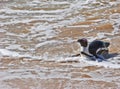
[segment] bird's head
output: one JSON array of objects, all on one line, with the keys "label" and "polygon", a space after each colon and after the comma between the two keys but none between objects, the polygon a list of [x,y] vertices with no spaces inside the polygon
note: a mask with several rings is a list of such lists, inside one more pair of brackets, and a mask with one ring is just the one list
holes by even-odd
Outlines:
[{"label": "bird's head", "polygon": [[77,42],[78,42],[82,45],[80,46],[87,47],[88,43],[87,39],[85,38],[81,38],[83,39],[78,39]]}]

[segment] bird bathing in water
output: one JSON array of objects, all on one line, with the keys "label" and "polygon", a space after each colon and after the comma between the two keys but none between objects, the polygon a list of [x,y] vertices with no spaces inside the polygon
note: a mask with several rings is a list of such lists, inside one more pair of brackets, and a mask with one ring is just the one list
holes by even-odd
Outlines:
[{"label": "bird bathing in water", "polygon": [[107,56],[109,52],[108,46],[109,48],[110,44],[109,42],[105,42],[100,40],[95,40],[89,43],[87,39],[85,38],[81,38],[83,39],[79,39],[76,41],[80,43],[81,50],[80,54],[89,58],[92,60],[96,61],[96,59],[99,63],[100,62],[107,60],[105,58],[106,54]]}]

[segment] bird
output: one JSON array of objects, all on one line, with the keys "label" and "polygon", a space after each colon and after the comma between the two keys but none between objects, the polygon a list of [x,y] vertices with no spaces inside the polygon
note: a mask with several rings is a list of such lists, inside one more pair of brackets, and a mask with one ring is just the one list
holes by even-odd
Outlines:
[{"label": "bird", "polygon": [[82,39],[78,39],[77,42],[79,42],[81,46],[81,54],[87,56],[87,57],[91,57],[93,59],[91,60],[96,60],[96,59],[100,62],[104,60],[105,60],[104,55],[108,54],[109,50],[108,48],[110,45],[110,43],[109,42],[105,42],[100,40],[93,40],[93,41],[89,43],[87,39],[85,38],[80,38]]}]

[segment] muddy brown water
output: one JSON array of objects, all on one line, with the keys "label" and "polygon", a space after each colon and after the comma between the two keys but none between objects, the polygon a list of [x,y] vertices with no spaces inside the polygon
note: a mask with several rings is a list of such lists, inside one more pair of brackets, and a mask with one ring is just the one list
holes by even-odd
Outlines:
[{"label": "muddy brown water", "polygon": [[[6,49],[12,52],[13,51],[26,56],[20,57],[12,57],[9,55],[4,55],[0,54],[1,55],[0,60],[0,89],[120,89],[120,68],[112,68],[101,66],[92,65],[87,63],[83,61],[66,61],[60,62],[55,60],[64,59],[64,57],[79,53],[79,45],[76,40],[84,37],[89,39],[94,38],[110,42],[111,44],[109,49],[111,54],[120,54],[120,22],[119,24],[120,16],[120,5],[119,0],[107,0],[109,1],[102,0],[95,2],[91,2],[88,4],[82,4],[83,7],[77,7],[79,0],[74,1],[70,0],[66,1],[54,0],[25,0],[21,1],[17,0],[1,0],[0,3],[1,7],[0,8],[0,49]],[[117,62],[118,66],[120,64],[119,59]],[[99,34],[104,33],[103,37]],[[35,56],[35,61],[33,57]]]}]

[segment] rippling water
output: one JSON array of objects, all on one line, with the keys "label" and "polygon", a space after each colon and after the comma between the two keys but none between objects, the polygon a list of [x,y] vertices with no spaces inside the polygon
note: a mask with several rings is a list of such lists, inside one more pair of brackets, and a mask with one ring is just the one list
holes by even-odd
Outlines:
[{"label": "rippling water", "polygon": [[[0,80],[0,88],[3,89],[63,89],[120,89],[120,51],[119,47],[120,39],[120,0],[0,0]],[[90,40],[99,39],[111,42],[110,50],[110,54],[107,60],[109,61],[99,63],[94,61],[85,60],[80,57],[72,57],[70,56],[79,53],[79,46],[76,41],[77,39],[85,37]]]},{"label": "rippling water", "polygon": [[50,1],[44,0],[21,0],[23,1],[17,0],[8,0],[4,1],[5,0],[1,1],[0,17],[1,35],[1,41],[0,39],[1,44],[1,48],[6,49],[17,52],[21,55],[37,56],[41,56],[41,53],[37,53],[36,50],[43,47],[44,45],[57,43],[61,42],[53,39],[56,34],[60,32],[57,29],[68,25],[73,23],[84,19],[84,16],[81,16],[79,12],[82,8],[81,8],[83,3],[85,3],[85,1],[66,0],[60,1],[62,0],[48,0]]},{"label": "rippling water", "polygon": [[[77,37],[74,36],[74,32],[72,36],[72,30],[71,33],[67,32],[66,33],[61,29],[66,27],[71,28],[78,27],[76,26],[70,26],[78,22],[87,21],[87,19],[91,18],[95,19],[96,17],[97,19],[92,21],[85,25],[84,24],[79,26],[80,28],[84,27],[89,27],[89,30],[83,32],[85,33],[82,34],[91,32],[94,28],[90,28],[90,26],[95,27],[93,26],[101,25],[105,23],[111,24],[114,31],[110,32],[96,32],[97,35],[96,38],[106,38],[105,34],[110,35],[114,35],[119,33],[120,25],[119,20],[120,22],[120,14],[118,13],[107,13],[107,9],[110,8],[117,6],[120,2],[119,0],[111,0],[105,1],[99,0],[101,1],[95,0],[21,0],[23,1],[17,0],[2,0],[0,3],[1,7],[0,8],[0,41],[1,55],[6,56],[10,56],[27,57],[41,59],[57,59],[61,57],[68,56],[75,52],[77,50],[78,52],[78,46],[75,42],[81,35]],[[87,37],[94,38],[94,36],[93,36],[89,36]],[[100,13],[102,15],[98,17],[97,17]],[[64,33],[61,37],[61,32],[62,33]],[[102,28],[100,28],[100,29],[104,28],[104,24]],[[66,36],[65,38],[65,35],[69,35],[68,37]],[[100,12],[104,11],[104,13]],[[74,28],[73,31],[75,31]],[[98,18],[101,17],[103,18]],[[88,24],[91,23],[93,24]]]}]

